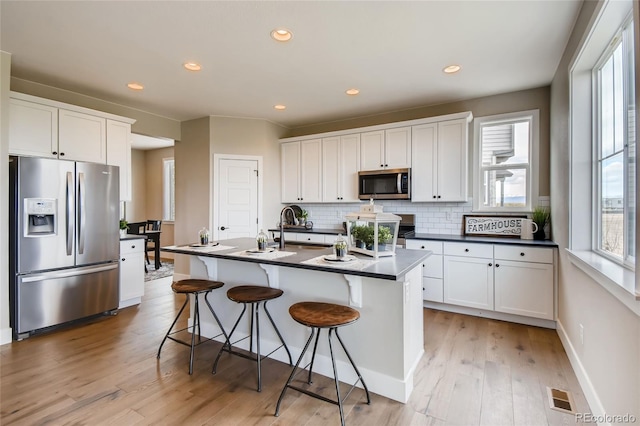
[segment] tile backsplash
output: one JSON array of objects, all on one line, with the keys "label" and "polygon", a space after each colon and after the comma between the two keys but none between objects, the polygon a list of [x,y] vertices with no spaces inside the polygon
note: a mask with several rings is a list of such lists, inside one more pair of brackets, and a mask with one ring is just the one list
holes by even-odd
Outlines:
[{"label": "tile backsplash", "polygon": [[[414,203],[407,201],[385,200],[377,200],[376,204],[384,206],[384,212],[402,214],[414,214],[416,221],[416,232],[420,233],[462,235],[463,214],[472,214],[472,203],[471,198],[468,202],[462,203],[457,202],[447,203]],[[301,208],[306,209],[309,213],[309,218],[313,223],[314,228],[333,228],[341,226],[346,214],[359,211],[361,203],[334,203],[332,204],[299,204]],[[549,207],[549,197],[539,197],[538,205]]]}]

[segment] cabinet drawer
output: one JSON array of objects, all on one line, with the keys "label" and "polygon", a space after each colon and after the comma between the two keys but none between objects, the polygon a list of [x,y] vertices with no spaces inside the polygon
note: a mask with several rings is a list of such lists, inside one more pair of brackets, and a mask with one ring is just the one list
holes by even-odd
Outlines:
[{"label": "cabinet drawer", "polygon": [[470,257],[474,257],[493,258],[493,244],[461,243],[444,242],[444,254],[447,255]]},{"label": "cabinet drawer", "polygon": [[315,243],[324,243],[324,235],[320,234],[314,234],[298,233],[297,236],[297,241]]},{"label": "cabinet drawer", "polygon": [[433,252],[433,254],[437,254],[441,255],[443,252],[443,242],[439,241],[417,240],[406,240],[406,249],[416,249],[429,250]]},{"label": "cabinet drawer", "polygon": [[442,279],[443,277],[443,256],[433,254],[426,259],[423,264],[423,276]]},{"label": "cabinet drawer", "polygon": [[494,256],[496,260],[503,260],[522,261],[540,263],[553,263],[553,249],[551,248],[530,247],[518,246],[495,245],[494,250],[495,254]]},{"label": "cabinet drawer", "polygon": [[443,303],[443,280],[434,278],[423,278],[423,300],[441,303]]},{"label": "cabinet drawer", "polygon": [[145,248],[145,239],[131,239],[129,240],[125,240],[120,242],[120,255],[122,256],[133,253],[143,253]]}]

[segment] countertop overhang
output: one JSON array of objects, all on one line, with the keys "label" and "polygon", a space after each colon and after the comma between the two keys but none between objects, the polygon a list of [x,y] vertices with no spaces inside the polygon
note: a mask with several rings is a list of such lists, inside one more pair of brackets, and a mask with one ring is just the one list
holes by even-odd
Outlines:
[{"label": "countertop overhang", "polygon": [[[187,245],[162,247],[160,251],[189,255],[271,265],[359,276],[396,281],[421,264],[425,259],[431,255],[430,251],[422,250],[396,249],[396,256],[380,258],[373,264],[363,269],[351,269],[347,267],[336,267],[302,263],[319,256],[332,254],[332,248],[306,246],[293,242],[286,245],[284,251],[296,253],[289,256],[274,259],[233,255],[240,251],[256,249],[255,238],[239,238],[220,241],[221,245],[234,247],[226,250],[205,252],[201,249]],[[371,257],[358,254],[353,254],[358,258],[366,260],[376,260]]]}]

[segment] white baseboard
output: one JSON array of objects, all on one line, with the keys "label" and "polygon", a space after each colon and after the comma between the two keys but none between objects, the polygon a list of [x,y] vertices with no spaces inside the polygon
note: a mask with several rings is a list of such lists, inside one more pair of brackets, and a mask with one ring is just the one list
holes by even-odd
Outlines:
[{"label": "white baseboard", "polygon": [[467,307],[427,301],[423,301],[423,307],[444,311],[468,315],[505,321],[540,327],[556,329],[556,321],[518,315]]},{"label": "white baseboard", "polygon": [[[577,352],[570,340],[560,320],[558,320],[556,330],[578,380],[593,415],[602,418],[606,418],[606,412],[588,375],[586,370],[581,362]],[[598,423],[605,425],[610,425],[610,423]]]},{"label": "white baseboard", "polygon": [[11,343],[12,339],[12,329],[10,328],[0,329],[0,345]]}]

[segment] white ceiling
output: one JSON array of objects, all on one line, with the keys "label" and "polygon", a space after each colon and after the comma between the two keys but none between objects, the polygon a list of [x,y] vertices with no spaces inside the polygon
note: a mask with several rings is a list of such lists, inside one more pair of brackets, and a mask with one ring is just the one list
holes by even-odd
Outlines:
[{"label": "white ceiling", "polygon": [[160,138],[156,137],[152,137],[144,135],[132,133],[131,143],[132,149],[147,150],[170,147],[174,146],[175,141],[171,139]]},{"label": "white ceiling", "polygon": [[[498,1],[258,1],[0,1],[0,49],[12,53],[12,76],[77,92],[183,121],[210,115],[259,118],[294,127],[490,95],[550,84],[580,7],[582,0]],[[286,27],[295,34],[289,43],[278,43],[269,37],[272,28]],[[187,61],[197,61],[204,67],[200,73],[187,72],[181,65]],[[453,63],[462,65],[461,73],[446,76],[441,69]],[[143,92],[133,92],[125,87],[134,80],[146,86]],[[356,86],[362,93],[354,98],[344,94],[345,90]],[[286,111],[274,111],[275,103],[287,105]]]}]

